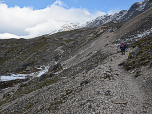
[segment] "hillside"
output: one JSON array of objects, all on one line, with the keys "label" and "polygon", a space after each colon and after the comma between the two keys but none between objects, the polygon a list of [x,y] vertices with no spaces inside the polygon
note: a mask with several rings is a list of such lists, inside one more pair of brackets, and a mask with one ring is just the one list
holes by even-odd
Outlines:
[{"label": "hillside", "polygon": [[[12,114],[25,113],[37,114],[58,113],[56,114],[65,113],[82,113],[86,114],[90,113],[97,114],[123,114],[150,114],[152,111],[152,101],[151,97],[152,93],[152,74],[152,59],[151,57],[152,53],[151,49],[152,45],[152,33],[151,29],[152,23],[151,24],[152,16],[152,7],[144,12],[127,21],[118,23],[110,22],[98,27],[78,29],[70,31],[62,32],[51,35],[46,35],[27,40],[23,39],[18,39],[0,40],[1,48],[0,53],[1,57],[0,62],[1,66],[0,71],[2,75],[6,74],[7,72],[12,73],[27,73],[26,67],[24,68],[19,66],[25,66],[26,63],[33,62],[35,75],[39,70],[39,66],[49,66],[49,69],[42,76],[33,78],[23,83],[15,85],[5,90],[1,90],[0,97],[0,113],[4,114],[8,113]],[[120,42],[123,42],[127,45],[126,54],[122,56],[119,47]],[[114,28],[114,32],[109,32],[111,28]]]}]

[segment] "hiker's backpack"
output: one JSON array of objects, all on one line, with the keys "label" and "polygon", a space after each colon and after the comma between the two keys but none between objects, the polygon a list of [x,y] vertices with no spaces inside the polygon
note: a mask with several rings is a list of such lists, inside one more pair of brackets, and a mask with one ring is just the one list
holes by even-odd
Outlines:
[{"label": "hiker's backpack", "polygon": [[124,44],[121,44],[121,48],[125,47],[124,46]]},{"label": "hiker's backpack", "polygon": [[120,46],[121,49],[125,49],[126,47],[122,42]]},{"label": "hiker's backpack", "polygon": [[110,32],[115,32],[112,30],[114,29],[110,30]]}]

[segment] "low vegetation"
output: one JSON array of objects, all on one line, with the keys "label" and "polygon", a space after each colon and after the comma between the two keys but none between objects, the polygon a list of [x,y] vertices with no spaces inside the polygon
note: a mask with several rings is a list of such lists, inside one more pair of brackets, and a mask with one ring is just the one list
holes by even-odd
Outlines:
[{"label": "low vegetation", "polygon": [[122,65],[124,66],[126,70],[130,70],[132,69],[141,67],[143,65],[147,65],[152,66],[152,36],[147,36],[149,37],[146,37],[136,42],[132,45],[132,48],[138,47],[138,51],[139,49],[138,53],[129,55],[130,56],[132,56],[126,60],[128,61],[123,62],[120,64],[118,65]]}]

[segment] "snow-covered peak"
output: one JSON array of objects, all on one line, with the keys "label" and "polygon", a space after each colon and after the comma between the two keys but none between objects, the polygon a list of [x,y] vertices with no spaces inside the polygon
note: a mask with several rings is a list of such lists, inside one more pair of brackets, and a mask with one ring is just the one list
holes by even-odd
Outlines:
[{"label": "snow-covered peak", "polygon": [[143,4],[144,1],[138,1],[140,2],[135,2],[140,5]]},{"label": "snow-covered peak", "polygon": [[68,31],[81,28],[84,26],[80,26],[80,23],[74,23],[70,22],[70,23],[65,24],[62,26],[61,27],[59,30],[56,30],[50,33],[51,34],[53,34],[59,32]]},{"label": "snow-covered peak", "polygon": [[80,25],[80,23],[68,23],[66,24],[65,24],[61,27],[62,31],[67,31],[79,28],[80,28],[82,27],[78,25]]},{"label": "snow-covered peak", "polygon": [[134,10],[143,11],[144,11],[145,7],[147,2],[143,1],[139,1],[141,2],[136,2],[135,5],[136,5],[136,9]]}]

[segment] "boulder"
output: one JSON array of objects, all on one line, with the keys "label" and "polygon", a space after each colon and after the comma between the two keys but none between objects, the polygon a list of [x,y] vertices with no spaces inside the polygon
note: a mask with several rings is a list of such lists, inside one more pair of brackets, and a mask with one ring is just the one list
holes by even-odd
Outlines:
[{"label": "boulder", "polygon": [[3,96],[3,98],[8,97],[9,97],[10,94],[8,93],[4,93]]},{"label": "boulder", "polygon": [[22,86],[23,87],[28,85],[25,83],[20,83],[22,84],[19,84],[18,88],[19,90]]},{"label": "boulder", "polygon": [[128,102],[126,100],[118,99],[114,101],[114,104],[127,104]]},{"label": "boulder", "polygon": [[104,76],[104,79],[107,79],[107,77],[110,81],[112,77],[113,79],[113,73],[112,75],[111,71],[105,71],[103,72]]},{"label": "boulder", "polygon": [[39,81],[46,79],[49,75],[48,74],[44,74],[40,76],[38,80]]},{"label": "boulder", "polygon": [[105,96],[109,96],[111,92],[111,90],[107,90],[105,93]]},{"label": "boulder", "polygon": [[55,65],[50,67],[48,71],[54,73],[58,72],[62,70],[63,70],[63,69],[60,63],[58,63]]},{"label": "boulder", "polygon": [[136,77],[140,76],[140,72],[142,71],[136,71],[136,73],[134,77]]},{"label": "boulder", "polygon": [[92,106],[89,102],[88,104],[88,107],[89,109],[93,107]]},{"label": "boulder", "polygon": [[89,83],[87,80],[83,80],[80,84],[80,86],[85,85]]},{"label": "boulder", "polygon": [[54,57],[55,61],[58,61],[60,59],[60,55],[58,55]]}]

